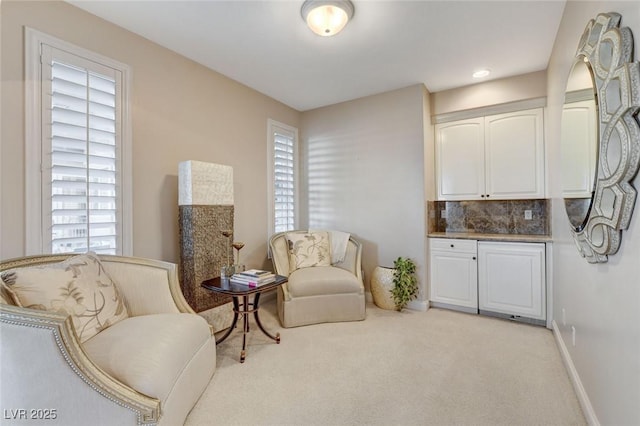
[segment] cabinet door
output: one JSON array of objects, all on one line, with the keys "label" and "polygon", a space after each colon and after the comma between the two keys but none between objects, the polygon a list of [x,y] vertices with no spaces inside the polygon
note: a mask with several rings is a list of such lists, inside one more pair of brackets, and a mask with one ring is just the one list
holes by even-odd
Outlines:
[{"label": "cabinet door", "polygon": [[478,242],[478,284],[479,306],[480,311],[488,311],[521,316],[529,318],[544,320],[546,316],[545,289],[546,285],[545,274],[545,245],[540,243],[506,243]]},{"label": "cabinet door", "polygon": [[478,302],[477,295],[477,266],[476,255],[472,253],[464,253],[453,251],[445,251],[435,250],[431,252],[430,279],[430,300],[434,302],[473,309],[464,309],[468,312],[477,312]]},{"label": "cabinet door", "polygon": [[480,199],[485,192],[484,181],[484,118],[472,119],[440,124],[435,127],[436,174],[438,200],[463,200]]},{"label": "cabinet door", "polygon": [[485,117],[485,178],[486,192],[489,199],[513,199],[544,198],[544,155],[543,116],[542,109],[529,110]]}]

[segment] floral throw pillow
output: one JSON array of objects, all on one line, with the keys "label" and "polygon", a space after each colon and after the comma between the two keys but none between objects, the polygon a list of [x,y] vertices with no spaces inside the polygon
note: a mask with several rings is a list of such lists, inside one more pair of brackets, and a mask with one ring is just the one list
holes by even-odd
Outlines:
[{"label": "floral throw pillow", "polygon": [[115,283],[106,272],[98,257],[93,252],[73,257],[59,263],[17,268],[4,271],[0,274],[4,288],[8,290],[17,305],[28,308],[57,312],[72,316],[73,324],[80,341],[84,342],[102,330],[119,321],[128,317],[128,312]]},{"label": "floral throw pillow", "polygon": [[288,244],[290,272],[294,271],[301,268],[317,266],[330,266],[331,262],[331,258],[329,236],[328,232],[319,232],[297,233],[288,233],[286,236]]}]

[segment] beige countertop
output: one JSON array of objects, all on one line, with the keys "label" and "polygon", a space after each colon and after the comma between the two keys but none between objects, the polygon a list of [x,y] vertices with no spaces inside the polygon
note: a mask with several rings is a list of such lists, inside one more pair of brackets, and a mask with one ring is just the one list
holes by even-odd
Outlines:
[{"label": "beige countertop", "polygon": [[482,241],[493,241],[516,242],[541,242],[543,243],[552,242],[551,236],[547,235],[536,235],[514,234],[494,234],[476,233],[454,232],[433,232],[426,235],[430,238],[441,238],[464,239],[472,239]]}]

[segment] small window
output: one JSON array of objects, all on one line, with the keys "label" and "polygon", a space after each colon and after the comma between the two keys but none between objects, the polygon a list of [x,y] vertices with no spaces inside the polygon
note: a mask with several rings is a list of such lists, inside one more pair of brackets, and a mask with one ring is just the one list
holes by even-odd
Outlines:
[{"label": "small window", "polygon": [[27,241],[28,251],[35,253],[57,253],[93,251],[106,254],[130,254],[130,220],[130,205],[125,194],[130,193],[130,174],[126,168],[127,146],[124,129],[127,121],[125,113],[126,107],[125,84],[127,73],[126,67],[107,59],[36,32],[29,31],[29,69],[36,74],[32,86],[27,87],[29,103],[27,117],[28,181],[27,187],[37,189],[27,193],[27,203],[38,207],[31,214],[32,220],[28,225],[32,235]]},{"label": "small window", "polygon": [[297,143],[298,133],[297,129],[269,119],[268,125],[269,131],[269,176],[268,181],[270,186],[269,191],[269,208],[270,214],[269,227],[270,235],[296,229],[298,209],[298,180]]}]

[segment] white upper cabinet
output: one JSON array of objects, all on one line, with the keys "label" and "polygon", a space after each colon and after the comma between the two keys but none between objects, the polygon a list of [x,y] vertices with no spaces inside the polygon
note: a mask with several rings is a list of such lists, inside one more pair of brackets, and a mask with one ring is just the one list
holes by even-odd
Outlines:
[{"label": "white upper cabinet", "polygon": [[485,173],[484,158],[484,118],[469,119],[436,125],[436,169],[439,200],[464,200],[480,198],[485,191],[484,178]]},{"label": "white upper cabinet", "polygon": [[436,177],[439,200],[516,199],[545,198],[544,169],[543,110],[539,108],[528,110],[439,124],[435,126]]},{"label": "white upper cabinet", "polygon": [[486,194],[492,198],[503,199],[530,198],[544,198],[544,160],[543,115],[542,109],[531,110],[485,117],[485,162],[486,166],[485,179]]}]

